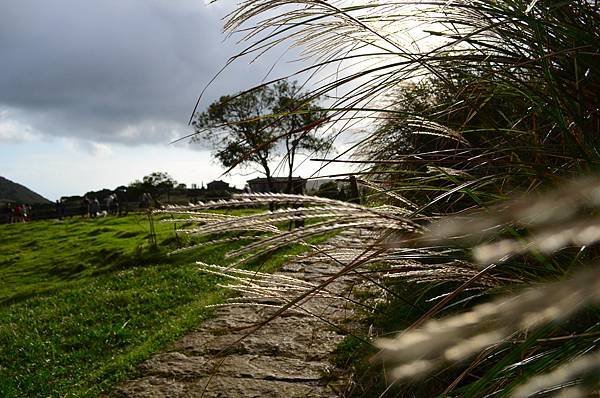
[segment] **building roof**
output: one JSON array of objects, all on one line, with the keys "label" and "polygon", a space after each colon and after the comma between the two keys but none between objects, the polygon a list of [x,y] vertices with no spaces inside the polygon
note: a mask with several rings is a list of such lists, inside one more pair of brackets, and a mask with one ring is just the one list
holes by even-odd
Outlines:
[{"label": "building roof", "polygon": [[[247,183],[263,183],[269,182],[267,178],[262,177],[260,178],[256,178],[249,180],[247,180]],[[286,182],[288,181],[288,177],[272,177],[272,182]],[[304,181],[306,180],[301,177],[292,177],[293,182],[294,181]]]}]

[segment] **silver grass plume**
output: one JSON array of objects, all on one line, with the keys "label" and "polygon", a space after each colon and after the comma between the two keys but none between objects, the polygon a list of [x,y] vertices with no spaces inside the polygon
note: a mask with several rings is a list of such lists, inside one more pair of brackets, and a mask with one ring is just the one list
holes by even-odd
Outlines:
[{"label": "silver grass plume", "polygon": [[[355,237],[348,239],[337,239],[332,243],[315,246],[311,252],[296,257],[294,261],[305,265],[333,262],[343,265],[347,265],[362,257],[361,268],[374,263],[377,267],[368,272],[372,274],[379,274],[391,283],[399,281],[420,283],[429,282],[463,282],[472,278],[480,272],[479,268],[465,261],[453,260],[450,256],[456,253],[456,250],[441,248],[392,248],[384,246],[385,250],[381,250],[381,244],[374,240],[368,243],[368,237],[361,243],[359,238],[357,248],[347,244],[355,241]],[[483,275],[475,280],[474,285],[488,288],[495,287],[507,282],[513,283],[522,281],[515,278],[511,279],[490,275]],[[423,259],[436,259],[438,263],[422,263]]]},{"label": "silver grass plume", "polygon": [[600,176],[587,176],[565,182],[556,188],[542,194],[533,194],[508,202],[486,211],[467,216],[448,217],[431,227],[431,232],[427,235],[433,240],[446,240],[456,238],[462,238],[475,241],[481,238],[495,234],[500,226],[511,223],[522,227],[531,228],[558,225],[565,221],[574,219],[580,211],[600,208]]},{"label": "silver grass plume", "polygon": [[163,209],[154,211],[157,213],[176,213],[180,211],[186,212],[191,211],[197,211],[210,209],[243,207],[264,206],[272,203],[277,204],[285,204],[320,205],[325,205],[342,206],[346,208],[364,209],[364,207],[355,204],[322,197],[303,195],[299,195],[275,193],[246,193],[244,194],[234,194],[231,199],[227,199],[204,202],[199,202],[195,204],[183,205],[171,205],[167,206]]},{"label": "silver grass plume", "polygon": [[376,345],[382,349],[380,357],[396,363],[392,373],[394,379],[418,378],[427,375],[445,364],[458,362],[478,352],[510,340],[513,335],[536,328],[551,322],[558,322],[567,318],[587,305],[600,302],[600,270],[595,267],[580,272],[568,280],[536,287],[519,294],[476,306],[471,311],[437,320],[430,320],[418,329],[407,331],[394,338],[383,338],[376,341]]},{"label": "silver grass plume", "polygon": [[503,239],[495,242],[478,245],[473,250],[473,256],[475,261],[483,265],[505,261],[516,255],[532,252],[550,254],[569,246],[587,246],[600,242],[600,218],[594,215],[590,216],[590,211],[600,209],[600,176],[590,176],[573,180],[541,195],[528,195],[522,198],[488,210],[485,214],[474,214],[470,216],[449,217],[431,226],[430,231],[425,236],[425,241],[437,243],[462,242],[473,242],[492,236],[507,226],[512,226],[527,229],[528,235],[519,239]]},{"label": "silver grass plume", "polygon": [[[217,239],[211,239],[210,242],[211,245],[215,245],[225,243],[237,242],[243,240],[252,239],[256,239],[260,236],[245,235],[241,235],[243,236],[229,237]],[[168,253],[169,256],[172,255],[184,252],[192,251],[198,249],[202,249],[200,248],[206,247],[206,241],[201,243],[195,244],[179,248]]]},{"label": "silver grass plume", "polygon": [[505,261],[513,256],[529,252],[538,252],[544,254],[550,254],[563,248],[569,246],[574,246],[581,247],[591,245],[600,241],[600,218],[593,216],[590,220],[578,221],[574,222],[558,227],[550,228],[533,234],[524,240],[506,239],[491,244],[479,245],[473,249],[473,256],[476,262],[483,264],[488,264]]},{"label": "silver grass plume", "polygon": [[[480,272],[480,269],[472,264],[462,261],[456,260],[451,262],[439,264],[425,264],[414,261],[397,261],[395,262],[388,262],[390,269],[385,273],[384,277],[391,278],[400,278],[404,281],[421,283],[426,282],[436,282],[445,281],[464,282],[470,280]],[[477,279],[476,284],[487,287],[495,287],[501,285],[500,280],[492,276],[484,275]]]},{"label": "silver grass plume", "polygon": [[562,392],[556,396],[582,397],[591,396],[592,392],[600,393],[598,382],[600,379],[600,351],[597,351],[584,355],[560,366],[556,369],[545,374],[534,376],[521,386],[516,389],[512,395],[515,398],[525,398],[533,396],[538,393],[560,389],[565,385],[570,382],[576,381],[584,377],[591,377],[596,380],[596,386],[590,386],[596,390],[594,391],[583,386],[574,387],[572,390]]},{"label": "silver grass plume", "polygon": [[[273,194],[245,194],[235,195],[231,200],[215,201],[185,206],[170,206],[155,213],[172,217],[164,222],[181,222],[186,224],[200,224],[179,229],[178,232],[194,236],[216,235],[233,231],[256,231],[267,232],[271,235],[259,237],[258,240],[226,254],[226,258],[238,258],[236,265],[249,261],[259,256],[296,242],[301,242],[310,237],[338,231],[365,231],[369,230],[379,232],[392,230],[407,233],[421,233],[421,227],[405,217],[410,213],[406,209],[394,206],[367,207],[356,204],[325,198],[301,195]],[[219,207],[225,208],[246,205],[264,205],[268,203],[291,203],[306,206],[300,208],[292,207],[264,213],[242,216],[213,216],[213,213],[205,213],[203,210]],[[279,223],[301,220],[310,219],[324,220],[303,228],[298,228],[291,231],[281,231],[275,225]],[[200,245],[196,245],[179,251],[189,250]],[[359,240],[358,244],[365,244],[364,240]]]},{"label": "silver grass plume", "polygon": [[[357,180],[358,183],[383,194],[399,201],[404,204],[408,207],[414,210],[419,208],[418,206],[401,195],[397,193],[390,190],[385,189],[371,181],[365,180]],[[405,216],[409,216],[411,212],[407,211],[406,212]]]},{"label": "silver grass plume", "polygon": [[317,235],[341,229],[352,229],[393,230],[405,232],[417,232],[419,227],[414,224],[403,219],[392,219],[379,213],[371,212],[355,213],[349,216],[339,217],[334,219],[321,222],[274,236],[266,238],[260,241],[247,246],[231,253],[231,256],[237,256],[251,251],[262,246],[272,248],[287,244],[310,236]]},{"label": "silver grass plume", "polygon": [[[280,232],[272,224],[315,218],[350,217],[354,218],[363,217],[375,217],[379,215],[372,212],[359,211],[355,208],[327,206],[316,206],[318,207],[296,208],[288,208],[260,214],[240,217],[233,217],[217,222],[210,223],[190,229],[185,230],[186,233],[197,235],[203,235],[226,232],[230,230],[240,230],[254,228],[264,228],[269,230],[269,232]],[[189,221],[195,221],[194,217],[189,219]]]},{"label": "silver grass plume", "polygon": [[237,257],[242,257],[239,262],[245,262],[257,257],[267,252],[273,251],[293,243],[302,242],[303,240],[313,236],[321,235],[339,230],[356,229],[365,229],[392,230],[405,231],[410,228],[410,225],[401,223],[395,224],[385,220],[373,219],[365,219],[353,221],[349,221],[342,219],[338,219],[315,224],[305,228],[301,228],[262,239],[254,243],[251,243],[237,250],[232,251],[227,254],[228,258]]},{"label": "silver grass plume", "polygon": [[[170,215],[170,218],[163,218],[159,221],[163,223],[179,223],[184,225],[195,224],[203,224],[203,227],[185,228],[180,228],[175,231],[179,233],[198,235],[222,233],[237,230],[258,231],[276,233],[280,232],[277,228],[267,223],[262,223],[247,224],[242,227],[236,228],[236,221],[243,218],[238,216],[224,214],[203,212],[188,210],[192,206],[191,204],[186,207],[178,206],[177,210],[168,208],[156,210],[152,213],[159,215]],[[206,233],[199,232],[201,228],[208,230]]]},{"label": "silver grass plume", "polygon": [[[332,299],[343,299],[343,297],[324,289],[318,290],[316,284],[286,275],[265,273],[215,265],[197,262],[200,272],[208,273],[228,278],[232,283],[220,286],[236,292],[238,296],[227,299],[225,303],[212,306],[237,306],[241,305],[256,306],[281,307],[292,301],[298,296],[309,291],[313,291],[309,297],[320,297]],[[302,303],[296,303],[293,308],[302,311]]]},{"label": "silver grass plume", "polygon": [[166,214],[182,216],[189,216],[183,219],[179,218],[171,218],[161,219],[161,222],[179,222],[189,220],[187,221],[202,222],[209,222],[222,221],[230,219],[234,219],[238,217],[237,216],[225,214],[194,211],[188,210],[194,204],[189,204],[187,208],[172,209],[168,207],[166,208],[153,210],[153,214]]}]

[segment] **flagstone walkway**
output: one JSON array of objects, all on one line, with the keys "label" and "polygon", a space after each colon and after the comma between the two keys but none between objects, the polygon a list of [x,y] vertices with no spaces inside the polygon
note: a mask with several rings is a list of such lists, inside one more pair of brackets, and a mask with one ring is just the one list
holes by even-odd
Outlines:
[{"label": "flagstone walkway", "polygon": [[[212,318],[174,344],[165,352],[156,355],[140,365],[140,377],[120,384],[108,395],[112,397],[208,397],[341,397],[349,376],[331,364],[331,355],[345,336],[344,329],[352,327],[353,306],[347,300],[315,297],[302,306],[306,311],[289,311],[249,335],[247,327],[267,318],[276,311],[270,307],[235,306],[219,307]],[[304,265],[291,263],[283,267],[279,273],[317,283],[334,274],[338,269],[328,265]],[[343,276],[327,288],[339,295],[348,295],[353,285],[353,278]]]}]

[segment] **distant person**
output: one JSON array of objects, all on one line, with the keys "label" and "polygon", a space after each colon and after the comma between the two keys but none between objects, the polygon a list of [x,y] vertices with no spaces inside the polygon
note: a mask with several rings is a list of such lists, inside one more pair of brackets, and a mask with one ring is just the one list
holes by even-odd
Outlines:
[{"label": "distant person", "polygon": [[84,196],[82,199],[80,206],[80,212],[82,216],[82,218],[84,218],[89,215],[90,209],[89,211],[90,201],[87,197],[88,196]]},{"label": "distant person", "polygon": [[10,211],[10,203],[6,202],[8,203],[5,203],[4,208],[2,212],[4,220],[7,224],[10,224],[10,217],[9,219]]},{"label": "distant person", "polygon": [[[117,200],[119,205],[118,210],[118,215],[121,216],[127,216],[129,208],[129,202],[128,202],[126,197],[121,196],[121,200]],[[118,196],[116,197],[119,199]]]},{"label": "distant person", "polygon": [[60,202],[60,209],[61,217],[64,218],[66,214],[66,200],[65,198],[61,198],[59,204]]},{"label": "distant person", "polygon": [[109,214],[116,216],[118,214],[119,204],[118,198],[115,192],[109,196],[113,199],[112,200],[111,205],[109,209]]},{"label": "distant person", "polygon": [[115,216],[118,214],[118,209],[119,203],[117,197],[118,196],[114,193],[111,195],[113,199],[112,204],[111,214]]},{"label": "distant person", "polygon": [[57,200],[55,206],[58,219],[61,220],[64,218],[65,214],[65,199],[63,198],[59,199],[61,200]]},{"label": "distant person", "polygon": [[22,204],[22,222],[27,222],[29,219],[29,211],[28,213],[29,206],[26,204]]},{"label": "distant person", "polygon": [[13,221],[13,211],[12,204],[9,202],[8,201],[5,205],[4,216],[5,216],[5,220],[7,224],[11,224]]},{"label": "distant person", "polygon": [[141,201],[140,204],[140,208],[149,208],[151,203],[152,197],[149,193],[145,192],[142,195]]},{"label": "distant person", "polygon": [[113,203],[113,199],[112,194],[110,195],[104,199],[105,205],[107,210],[107,214],[111,214]]},{"label": "distant person", "polygon": [[116,215],[119,216],[119,217],[123,215],[125,204],[126,206],[126,201],[124,195],[122,191],[117,190],[114,194],[115,195],[116,209]]},{"label": "distant person", "polygon": [[92,218],[96,218],[100,209],[100,204],[97,198],[95,198],[91,201],[90,206],[90,217]]},{"label": "distant person", "polygon": [[14,223],[22,222],[23,220],[23,210],[21,205],[19,204],[17,204],[14,209],[14,213],[13,220]]},{"label": "distant person", "polygon": [[59,220],[62,220],[61,204],[59,200],[56,200],[55,205],[55,209],[56,215]]}]

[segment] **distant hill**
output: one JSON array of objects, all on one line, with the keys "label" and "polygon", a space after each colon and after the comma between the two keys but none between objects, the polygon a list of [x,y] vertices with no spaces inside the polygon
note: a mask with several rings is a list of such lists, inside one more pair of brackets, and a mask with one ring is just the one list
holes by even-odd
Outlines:
[{"label": "distant hill", "polygon": [[22,185],[9,180],[0,176],[0,202],[16,202],[28,204],[52,203],[49,200],[34,192]]}]

